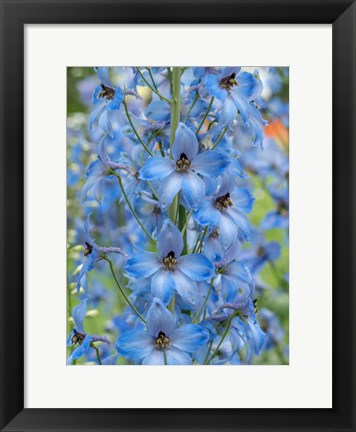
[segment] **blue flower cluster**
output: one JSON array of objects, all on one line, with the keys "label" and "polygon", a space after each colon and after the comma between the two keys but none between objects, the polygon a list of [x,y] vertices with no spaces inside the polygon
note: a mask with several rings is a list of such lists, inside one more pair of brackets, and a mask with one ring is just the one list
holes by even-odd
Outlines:
[{"label": "blue flower cluster", "polygon": [[[85,215],[85,224],[80,217],[71,219],[68,240],[73,267],[69,266],[68,305],[70,318],[67,345],[70,349],[66,364],[74,364],[81,359],[98,364],[200,365],[241,364],[251,363],[266,350],[277,345],[283,350],[284,331],[276,315],[267,308],[258,308],[257,301],[267,289],[259,274],[268,265],[278,272],[274,264],[288,240],[288,154],[269,135],[275,118],[282,118],[283,101],[269,109],[268,100],[260,97],[264,87],[258,70],[235,67],[145,67],[119,68],[97,67],[94,75],[82,82],[79,90],[86,104],[92,91],[90,113],[79,120],[87,126],[86,132],[68,124],[68,139],[72,141],[68,164],[68,187],[81,184],[80,196],[71,199],[80,201],[80,215]],[[255,204],[254,189],[276,204],[270,205],[258,227],[250,218]],[[94,324],[87,331],[83,320],[95,319],[100,304],[105,304],[108,319],[97,336]],[[267,234],[279,228],[284,234],[280,241],[270,241]],[[286,292],[289,275],[277,275],[281,292]],[[108,279],[118,294],[104,288]],[[266,79],[268,90],[273,93],[273,88]],[[85,170],[82,156],[84,152],[87,165]],[[84,183],[81,175],[85,171]]]}]

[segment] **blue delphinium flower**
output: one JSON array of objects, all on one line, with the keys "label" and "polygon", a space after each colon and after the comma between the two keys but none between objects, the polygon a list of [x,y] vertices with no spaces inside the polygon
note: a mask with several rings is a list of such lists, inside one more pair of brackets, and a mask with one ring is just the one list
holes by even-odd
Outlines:
[{"label": "blue delphinium flower", "polygon": [[67,340],[67,346],[77,345],[73,350],[67,359],[67,364],[70,365],[75,360],[82,356],[90,347],[91,343],[100,341],[105,343],[110,344],[110,342],[107,337],[103,336],[87,335],[84,329],[84,319],[86,315],[87,311],[87,306],[88,298],[85,298],[80,304],[73,308],[72,315],[75,325],[69,336]]},{"label": "blue delphinium flower", "polygon": [[119,339],[116,345],[119,354],[133,361],[141,363],[145,365],[185,365],[192,364],[191,354],[198,350],[208,339],[207,333],[199,326],[195,324],[187,324],[177,328],[174,317],[166,308],[159,298],[154,298],[147,314],[146,330],[134,330],[124,333]]},{"label": "blue delphinium flower", "polygon": [[90,231],[89,227],[90,221],[90,213],[86,220],[84,227],[84,241],[85,245],[84,254],[84,261],[78,276],[77,289],[79,292],[80,287],[83,287],[86,292],[87,288],[87,275],[94,267],[95,263],[101,260],[107,254],[120,254],[126,257],[126,253],[121,250],[120,248],[111,246],[107,247],[102,247],[98,246],[94,240],[90,235]]},{"label": "blue delphinium flower", "polygon": [[197,208],[205,193],[205,186],[203,181],[199,175],[204,176],[213,177],[221,175],[230,162],[220,153],[209,151],[198,153],[199,149],[198,141],[195,134],[183,123],[179,123],[176,133],[175,141],[172,146],[172,155],[173,159],[157,156],[149,158],[143,167],[140,172],[140,178],[144,180],[155,181],[161,181],[161,186],[159,192],[159,198],[163,211],[169,207],[177,193],[181,190],[186,203],[191,208]]},{"label": "blue delphinium flower", "polygon": [[244,249],[240,254],[240,258],[250,270],[252,274],[256,274],[263,268],[266,263],[275,261],[279,257],[281,252],[281,248],[280,244],[274,241],[268,242],[265,240],[263,234],[255,228],[251,232],[251,239],[252,247]]},{"label": "blue delphinium flower", "polygon": [[157,249],[158,253],[148,252],[141,252],[127,260],[125,268],[126,273],[131,276],[137,278],[150,278],[152,294],[160,299],[167,305],[176,290],[187,305],[192,308],[196,308],[198,291],[196,281],[203,281],[209,279],[214,276],[215,272],[212,263],[203,255],[196,253],[181,256],[184,247],[182,235],[176,226],[167,218],[158,237]]},{"label": "blue delphinium flower", "polygon": [[217,229],[219,238],[224,246],[227,247],[232,244],[240,233],[243,238],[247,240],[249,238],[250,224],[248,219],[245,213],[249,213],[252,210],[254,199],[248,189],[236,187],[235,178],[227,173],[222,178],[219,187],[213,196],[205,197],[201,202],[199,208],[195,210],[193,214],[196,221],[201,225],[210,226]]},{"label": "blue delphinium flower", "polygon": [[[111,125],[108,125],[109,120],[108,115],[108,111],[118,110],[124,98],[124,94],[120,87],[115,87],[112,83],[109,76],[109,67],[98,67],[97,71],[98,77],[101,82],[95,89],[93,95],[93,102],[95,106],[89,118],[89,130],[91,130],[95,121],[99,119],[103,130],[107,132],[111,129]],[[107,117],[103,117],[104,112]]]}]

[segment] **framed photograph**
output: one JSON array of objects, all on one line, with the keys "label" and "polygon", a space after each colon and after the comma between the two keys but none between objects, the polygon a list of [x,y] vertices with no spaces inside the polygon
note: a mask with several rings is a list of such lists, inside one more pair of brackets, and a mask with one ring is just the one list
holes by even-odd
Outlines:
[{"label": "framed photograph", "polygon": [[0,0],[1,8],[1,320],[0,431],[81,430],[106,431],[197,430],[269,431],[274,430],[355,431],[355,291],[353,267],[355,244],[355,65],[356,7],[354,1],[191,1],[34,1]]}]

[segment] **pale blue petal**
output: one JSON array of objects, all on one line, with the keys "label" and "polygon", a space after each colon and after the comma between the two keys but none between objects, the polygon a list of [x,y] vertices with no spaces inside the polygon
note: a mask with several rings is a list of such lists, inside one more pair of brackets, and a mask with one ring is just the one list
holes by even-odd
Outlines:
[{"label": "pale blue petal", "polygon": [[147,313],[146,322],[147,332],[153,337],[157,337],[160,332],[164,332],[167,337],[170,337],[175,327],[175,320],[173,316],[169,310],[165,306],[159,298],[154,298],[150,307]]},{"label": "pale blue petal", "polygon": [[241,116],[244,123],[245,124],[249,123],[248,122],[250,110],[250,106],[248,101],[236,90],[234,92],[234,89],[231,93],[232,98]]},{"label": "pale blue petal", "polygon": [[152,295],[161,299],[164,304],[167,305],[171,299],[175,291],[176,286],[174,278],[172,272],[168,270],[160,269],[152,278],[151,283],[151,287]]},{"label": "pale blue petal", "polygon": [[195,157],[197,155],[199,146],[198,141],[194,132],[190,129],[183,123],[180,122],[176,130],[175,140],[172,146],[172,154],[175,161],[179,160],[182,153],[184,153],[187,157],[189,161],[192,161]]},{"label": "pale blue petal", "polygon": [[100,81],[106,86],[112,88],[112,84],[109,75],[109,68],[107,67],[98,67],[97,70],[97,74]]},{"label": "pale blue petal", "polygon": [[88,122],[88,127],[90,132],[92,130],[93,126],[97,119],[105,108],[105,102],[103,103],[98,105],[94,108],[90,114]]},{"label": "pale blue petal", "polygon": [[124,333],[119,339],[116,344],[116,348],[119,354],[120,354],[126,358],[135,361],[140,361],[149,354],[154,345],[154,338],[149,334],[146,331],[132,330]]},{"label": "pale blue petal", "polygon": [[128,259],[125,269],[126,273],[134,277],[139,279],[148,277],[153,275],[161,267],[161,263],[158,258],[157,254],[150,252],[142,252]]},{"label": "pale blue petal", "polygon": [[166,257],[170,251],[175,253],[175,259],[179,257],[183,249],[184,245],[182,235],[178,228],[174,225],[170,219],[166,219],[164,223],[161,231],[158,237],[157,248],[159,254],[162,259]]},{"label": "pale blue petal", "polygon": [[244,71],[239,74],[237,78],[238,78],[238,85],[239,83],[238,90],[239,92],[246,100],[251,101],[259,97],[263,89],[263,85],[257,70],[255,70],[253,75],[249,72]]},{"label": "pale blue petal", "polygon": [[223,246],[226,248],[232,244],[236,239],[238,232],[238,228],[237,226],[230,216],[225,212],[221,212],[221,214],[219,226],[219,237]]},{"label": "pale blue petal", "polygon": [[233,202],[235,207],[239,210],[245,213],[250,213],[252,210],[254,203],[255,199],[247,188],[236,188],[231,195],[231,198]]},{"label": "pale blue petal", "polygon": [[159,195],[159,200],[161,207],[162,211],[166,211],[169,207],[177,193],[181,190],[183,181],[183,175],[174,172],[168,176],[161,184],[158,195]]},{"label": "pale blue petal", "polygon": [[195,220],[201,225],[209,225],[214,226],[218,224],[220,220],[220,211],[214,206],[211,198],[207,198],[202,200],[198,208],[194,211],[193,215]]},{"label": "pale blue petal", "polygon": [[166,355],[167,365],[188,365],[192,364],[192,360],[190,356],[186,353],[177,349],[173,346],[169,346],[167,350],[165,351]]},{"label": "pale blue petal", "polygon": [[192,353],[198,350],[203,344],[207,342],[208,338],[208,333],[199,326],[195,324],[187,324],[175,330],[172,334],[170,339],[171,341],[171,345],[185,352]]},{"label": "pale blue petal", "polygon": [[87,299],[85,299],[79,304],[73,308],[72,315],[75,325],[75,329],[80,333],[85,333],[83,323],[84,323],[84,319],[86,315],[87,311]]},{"label": "pale blue petal", "polygon": [[190,278],[180,271],[176,270],[173,275],[175,282],[177,293],[181,296],[183,301],[192,309],[196,309],[198,301],[198,289],[196,283]]},{"label": "pale blue petal", "polygon": [[196,209],[201,201],[205,194],[205,185],[202,179],[197,175],[191,171],[181,177],[183,177],[182,190],[184,198],[191,209]]},{"label": "pale blue petal", "polygon": [[225,99],[227,95],[227,91],[224,89],[220,87],[220,81],[218,77],[214,75],[210,74],[206,76],[205,84],[206,88],[211,95],[222,101],[225,100]]},{"label": "pale blue petal", "polygon": [[141,169],[139,174],[140,178],[144,180],[155,181],[161,181],[167,177],[175,171],[175,164],[171,159],[158,156],[156,156],[148,159],[145,164]]},{"label": "pale blue petal", "polygon": [[228,95],[224,103],[220,116],[220,121],[224,124],[228,124],[236,118],[237,114],[237,108],[235,103],[230,95]]},{"label": "pale blue petal", "polygon": [[107,104],[107,110],[109,111],[118,110],[124,98],[124,96],[122,91],[120,88],[116,88],[115,91],[113,99],[108,103]]},{"label": "pale blue petal", "polygon": [[179,271],[180,270],[187,276],[192,279],[196,281],[202,281],[212,277],[215,275],[215,270],[213,264],[204,256],[200,254],[192,254],[181,256],[178,260]]},{"label": "pale blue petal", "polygon": [[82,344],[77,346],[71,353],[67,359],[67,365],[72,365],[73,361],[79,358],[89,349],[92,338],[90,335],[87,335],[82,342]]},{"label": "pale blue petal", "polygon": [[245,240],[247,241],[249,240],[250,232],[251,228],[249,220],[245,214],[236,209],[232,207],[228,208],[228,213],[239,228],[242,235]]},{"label": "pale blue petal", "polygon": [[100,115],[98,123],[100,128],[108,135],[112,138],[113,138],[112,126],[111,123],[108,111],[106,110]]},{"label": "pale blue petal", "polygon": [[142,363],[144,365],[164,365],[164,352],[163,350],[159,350],[155,348],[152,348],[151,352],[145,357]]},{"label": "pale blue petal", "polygon": [[206,151],[197,155],[194,159],[191,164],[191,169],[199,173],[204,176],[212,177],[216,177],[222,174],[222,173],[229,164],[229,160],[222,154],[217,152],[211,151]]}]

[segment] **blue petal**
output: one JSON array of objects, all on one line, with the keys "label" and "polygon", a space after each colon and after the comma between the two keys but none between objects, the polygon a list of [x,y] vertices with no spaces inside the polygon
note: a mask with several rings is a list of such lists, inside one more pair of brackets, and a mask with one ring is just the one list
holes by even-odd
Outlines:
[{"label": "blue petal", "polygon": [[174,280],[175,280],[176,290],[188,307],[192,309],[196,309],[198,300],[198,289],[196,283],[190,278],[180,271],[181,270],[176,269],[173,274]]},{"label": "blue petal", "polygon": [[163,121],[167,121],[170,117],[170,108],[169,104],[163,101],[152,101],[146,108],[144,112],[146,117],[155,121],[159,122]]},{"label": "blue petal", "polygon": [[103,103],[98,105],[91,111],[88,122],[88,127],[90,132],[92,129],[94,124],[98,118],[105,109],[105,103]]},{"label": "blue petal", "polygon": [[148,159],[145,164],[141,169],[139,174],[141,179],[145,180],[154,181],[160,181],[164,179],[168,176],[175,171],[175,164],[171,159],[158,156],[156,156]]},{"label": "blue petal", "polygon": [[156,254],[151,252],[142,252],[128,259],[127,263],[125,267],[125,270],[129,275],[139,279],[148,277],[153,275],[160,268],[161,264]]},{"label": "blue petal", "polygon": [[155,348],[152,348],[151,352],[145,357],[142,363],[144,365],[163,365],[165,364],[164,359],[164,354],[165,354],[163,350],[159,350]]},{"label": "blue petal", "polygon": [[190,356],[186,353],[177,349],[173,346],[169,346],[167,350],[165,351],[167,363],[167,365],[188,365],[192,364],[192,360]]},{"label": "blue petal", "polygon": [[239,210],[245,213],[250,213],[252,210],[255,199],[247,188],[236,188],[232,194],[231,193],[231,198],[233,202],[235,207]]},{"label": "blue petal", "polygon": [[207,198],[207,199],[201,201],[199,207],[194,211],[193,215],[195,220],[201,225],[210,225],[214,226],[218,224],[220,220],[220,212],[213,204],[212,200]]},{"label": "blue petal", "polygon": [[109,111],[118,110],[124,98],[124,96],[122,91],[120,88],[116,88],[115,91],[113,99],[107,104],[107,110]]},{"label": "blue petal", "polygon": [[161,299],[164,304],[167,305],[171,299],[175,291],[176,286],[174,278],[171,271],[162,269],[160,270],[152,277],[151,286],[152,295]]},{"label": "blue petal", "polygon": [[140,361],[149,354],[154,345],[154,340],[152,336],[145,331],[132,330],[124,333],[119,339],[116,344],[116,348],[119,353],[126,358],[135,361]]},{"label": "blue petal", "polygon": [[249,317],[246,322],[246,323],[248,327],[248,333],[253,350],[256,355],[260,355],[266,341],[266,335],[262,330],[260,326],[257,321],[253,320]]},{"label": "blue petal", "polygon": [[71,353],[67,359],[67,365],[72,365],[73,361],[79,358],[89,349],[92,338],[90,335],[87,335],[82,342],[82,344],[77,346]]},{"label": "blue petal", "polygon": [[166,211],[169,207],[177,193],[181,190],[183,181],[183,175],[179,174],[173,171],[161,184],[158,195],[159,195],[159,200],[161,207],[162,211]]},{"label": "blue petal", "polygon": [[191,254],[180,257],[178,260],[179,269],[187,276],[192,279],[196,281],[202,281],[212,277],[215,275],[215,270],[213,264],[204,256],[200,254]]},{"label": "blue petal", "polygon": [[223,108],[220,115],[220,121],[224,124],[228,124],[236,118],[237,114],[237,110],[236,105],[233,100],[231,96],[229,94],[224,103]]},{"label": "blue petal", "polygon": [[191,164],[191,169],[199,173],[204,176],[212,177],[216,177],[222,174],[222,173],[229,164],[229,160],[222,154],[217,152],[211,151],[206,151],[197,155]]},{"label": "blue petal", "polygon": [[221,213],[221,215],[219,225],[219,237],[222,243],[222,244],[225,248],[231,245],[236,239],[238,233],[238,229],[237,226],[234,221],[229,215],[224,212],[225,213]]},{"label": "blue petal", "polygon": [[209,238],[204,242],[203,251],[204,255],[212,262],[217,262],[221,261],[223,254],[223,250],[218,238],[214,238],[213,236],[209,236]]},{"label": "blue petal", "polygon": [[87,300],[89,299],[85,299],[78,305],[74,307],[72,313],[72,317],[75,323],[75,328],[78,332],[83,333],[85,333],[83,325],[84,319],[86,315],[87,311]]},{"label": "blue petal", "polygon": [[245,124],[247,124],[249,119],[250,107],[249,102],[236,90],[231,91],[231,96],[241,116],[244,123]]},{"label": "blue petal", "polygon": [[206,77],[205,84],[206,88],[211,95],[222,101],[225,100],[225,99],[227,95],[227,91],[224,89],[220,87],[220,81],[218,77],[214,75],[210,74]]},{"label": "blue petal", "polygon": [[239,92],[246,100],[251,101],[259,97],[263,89],[263,85],[261,81],[257,70],[255,70],[254,74],[245,71],[241,72],[238,76],[238,81],[239,87],[238,85]]},{"label": "blue petal", "polygon": [[100,128],[108,135],[112,138],[114,137],[113,134],[112,127],[108,111],[105,110],[100,116],[99,119],[98,123]]},{"label": "blue petal", "polygon": [[267,253],[270,260],[275,260],[280,256],[281,250],[281,246],[279,243],[275,242],[269,242],[265,247]]},{"label": "blue petal", "polygon": [[157,248],[158,252],[162,259],[166,257],[169,252],[174,252],[176,259],[180,256],[184,246],[182,235],[178,228],[172,223],[170,219],[166,219],[164,223],[161,231],[158,237]]},{"label": "blue petal", "polygon": [[112,88],[112,84],[109,75],[109,68],[107,67],[98,67],[97,70],[97,74],[100,81],[106,86]]},{"label": "blue petal", "polygon": [[179,160],[182,153],[183,153],[187,156],[188,160],[192,161],[194,159],[198,152],[199,145],[196,136],[192,130],[187,127],[184,123],[180,122],[176,130],[175,140],[172,146],[172,154],[175,161]]},{"label": "blue petal", "polygon": [[205,185],[202,179],[198,175],[191,171],[181,177],[183,177],[182,190],[184,198],[191,209],[196,209],[201,201],[205,194]]},{"label": "blue petal", "polygon": [[227,275],[222,275],[221,278],[221,286],[225,296],[227,302],[231,302],[236,296],[237,295],[239,286],[238,285],[236,279],[233,278]]},{"label": "blue petal", "polygon": [[249,220],[245,214],[236,209],[232,207],[228,209],[228,213],[231,217],[232,219],[239,228],[244,240],[248,241],[249,240],[250,232],[251,229]]},{"label": "blue petal", "polygon": [[175,319],[171,313],[165,306],[160,299],[154,298],[150,307],[147,313],[146,322],[147,332],[153,337],[157,337],[160,331],[164,332],[167,337],[170,337],[175,327]]},{"label": "blue petal", "polygon": [[203,344],[207,342],[208,338],[208,333],[199,326],[195,324],[189,324],[181,327],[175,330],[170,337],[171,345],[185,352],[192,353],[198,350]]}]

